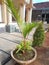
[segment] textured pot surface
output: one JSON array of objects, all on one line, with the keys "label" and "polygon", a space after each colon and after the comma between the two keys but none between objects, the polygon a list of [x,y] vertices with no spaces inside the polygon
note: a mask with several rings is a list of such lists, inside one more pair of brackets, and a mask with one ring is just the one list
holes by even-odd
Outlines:
[{"label": "textured pot surface", "polygon": [[29,64],[34,61],[36,60],[37,55],[37,51],[33,48],[31,49],[35,52],[35,56],[30,60],[25,61],[19,60],[18,59],[14,57],[13,53],[15,50],[15,49],[11,51],[11,55],[14,60],[19,63],[23,65],[25,65]]}]

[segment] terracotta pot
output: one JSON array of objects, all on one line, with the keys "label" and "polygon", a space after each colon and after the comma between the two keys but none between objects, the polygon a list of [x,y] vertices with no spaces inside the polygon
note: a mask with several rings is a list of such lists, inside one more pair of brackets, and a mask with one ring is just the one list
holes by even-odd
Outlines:
[{"label": "terracotta pot", "polygon": [[31,49],[35,52],[35,56],[30,60],[25,61],[19,60],[14,57],[13,53],[15,50],[15,49],[11,51],[11,55],[12,57],[16,62],[21,64],[22,65],[27,65],[31,63],[36,60],[37,55],[37,51],[33,48]]}]

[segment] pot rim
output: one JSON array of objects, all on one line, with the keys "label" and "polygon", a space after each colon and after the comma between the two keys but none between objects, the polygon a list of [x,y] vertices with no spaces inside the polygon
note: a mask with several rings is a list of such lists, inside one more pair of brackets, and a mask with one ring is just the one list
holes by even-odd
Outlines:
[{"label": "pot rim", "polygon": [[36,57],[37,57],[37,53],[36,49],[32,48],[32,49],[35,53],[35,56],[30,60],[24,61],[16,59],[13,55],[13,51],[15,50],[14,48],[11,52],[11,57],[17,62],[23,64],[21,63],[28,64],[34,61],[35,61]]}]

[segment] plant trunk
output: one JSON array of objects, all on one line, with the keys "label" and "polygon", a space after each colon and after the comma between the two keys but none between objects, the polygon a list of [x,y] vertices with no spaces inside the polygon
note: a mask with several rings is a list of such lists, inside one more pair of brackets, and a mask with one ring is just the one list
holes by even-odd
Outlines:
[{"label": "plant trunk", "polygon": [[26,46],[26,42],[24,37],[24,48]]},{"label": "plant trunk", "polygon": [[[26,44],[26,41],[24,37],[24,48],[25,48]],[[25,49],[24,50],[23,53],[25,56]]]}]

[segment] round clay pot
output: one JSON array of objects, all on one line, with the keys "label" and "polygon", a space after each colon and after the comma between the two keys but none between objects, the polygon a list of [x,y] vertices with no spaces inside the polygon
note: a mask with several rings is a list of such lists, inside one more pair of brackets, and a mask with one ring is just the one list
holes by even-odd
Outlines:
[{"label": "round clay pot", "polygon": [[15,50],[15,49],[11,51],[11,55],[12,57],[16,62],[21,64],[22,65],[27,65],[31,63],[36,60],[37,55],[37,51],[33,48],[31,49],[35,52],[35,56],[30,60],[25,61],[19,60],[14,57],[13,53]]}]

